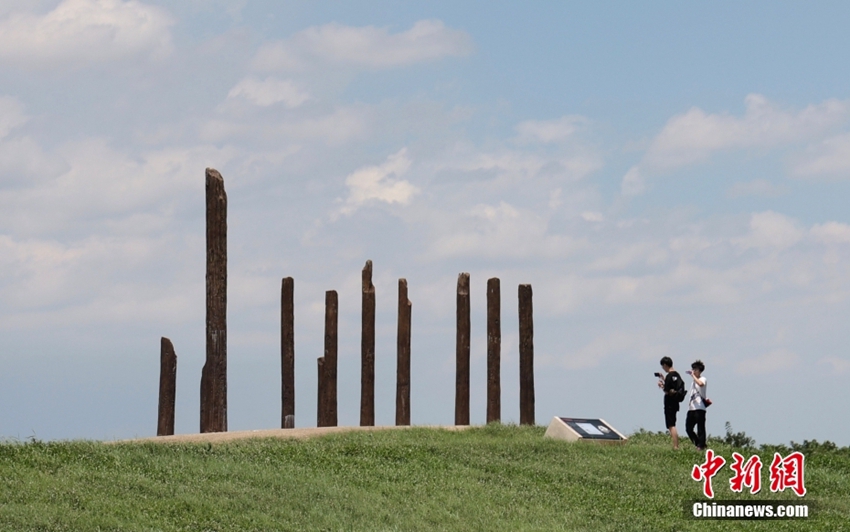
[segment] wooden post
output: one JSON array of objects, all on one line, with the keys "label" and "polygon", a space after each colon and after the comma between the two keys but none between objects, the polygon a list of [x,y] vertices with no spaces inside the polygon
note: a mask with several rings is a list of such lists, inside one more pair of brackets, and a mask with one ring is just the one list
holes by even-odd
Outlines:
[{"label": "wooden post", "polygon": [[375,422],[374,395],[374,368],[375,346],[375,309],[376,305],[375,288],[372,282],[372,260],[367,260],[362,272],[362,304],[361,327],[361,387],[360,426],[374,426]]},{"label": "wooden post", "polygon": [[520,366],[519,370],[520,382],[520,425],[535,425],[535,403],[533,357],[534,352],[533,345],[533,320],[532,297],[532,287],[528,284],[523,284],[518,287],[519,313],[519,359]]},{"label": "wooden post", "polygon": [[396,407],[396,425],[410,425],[410,367],[411,345],[411,324],[412,304],[408,297],[408,288],[406,279],[399,279],[398,306],[397,353],[397,384]]},{"label": "wooden post", "polygon": [[457,285],[457,298],[456,361],[456,389],[455,412],[455,425],[469,425],[470,419],[470,335],[471,328],[470,323],[469,273],[459,273]]},{"label": "wooden post", "polygon": [[325,310],[324,364],[325,398],[326,426],[337,426],[337,357],[338,309],[338,295],[336,291],[332,290],[326,292]]},{"label": "wooden post", "polygon": [[[281,428],[294,428],[295,400],[295,371],[294,332],[294,279],[290,277],[282,278],[281,291],[281,414]],[[288,424],[287,416],[292,416]]]},{"label": "wooden post", "polygon": [[174,434],[177,359],[172,342],[167,337],[161,337],[160,373],[158,415],[157,436],[166,436]]},{"label": "wooden post", "polygon": [[321,427],[328,426],[326,422],[326,409],[325,405],[326,399],[326,389],[324,365],[325,360],[324,357],[317,357],[317,427]]},{"label": "wooden post", "polygon": [[500,312],[500,279],[492,278],[487,281],[487,337],[488,341],[487,348],[487,414],[486,419],[487,423],[500,422],[501,416],[500,389],[500,363],[501,341]]},{"label": "wooden post", "polygon": [[227,198],[222,177],[219,172],[211,168],[206,168],[206,233],[207,255],[206,286],[206,359],[202,370],[201,389],[201,413],[200,432],[227,432],[227,356],[226,315],[227,293]]}]

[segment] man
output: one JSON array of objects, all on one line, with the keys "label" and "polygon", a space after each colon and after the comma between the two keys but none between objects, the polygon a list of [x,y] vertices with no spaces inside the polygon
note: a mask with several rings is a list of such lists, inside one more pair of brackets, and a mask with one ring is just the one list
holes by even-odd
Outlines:
[{"label": "man", "polygon": [[[686,419],[686,430],[687,434],[698,450],[704,450],[706,443],[705,421],[706,407],[706,395],[707,391],[706,384],[706,379],[701,375],[705,368],[704,363],[700,360],[696,360],[691,366],[691,370],[687,372],[692,378],[692,383],[689,395],[689,408]],[[695,425],[698,431],[693,431]]]},{"label": "man", "polygon": [[673,367],[673,363],[670,357],[664,356],[660,362],[661,366],[666,375],[664,377],[659,373],[654,374],[659,378],[658,387],[664,392],[664,406],[665,424],[671,435],[673,448],[675,450],[679,450],[679,439],[676,424],[677,413],[679,410],[679,401],[677,397],[677,390],[684,386],[680,375]]}]

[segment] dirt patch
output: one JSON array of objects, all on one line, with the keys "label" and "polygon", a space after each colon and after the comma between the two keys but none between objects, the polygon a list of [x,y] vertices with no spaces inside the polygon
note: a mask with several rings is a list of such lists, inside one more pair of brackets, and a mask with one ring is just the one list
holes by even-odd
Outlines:
[{"label": "dirt patch", "polygon": [[471,426],[453,426],[383,426],[367,427],[355,426],[276,429],[207,433],[184,434],[112,441],[106,443],[139,443],[143,442],[174,443],[201,442],[217,443],[252,438],[268,438],[301,439],[355,431],[403,430],[411,428],[430,428],[454,431],[467,429]]}]

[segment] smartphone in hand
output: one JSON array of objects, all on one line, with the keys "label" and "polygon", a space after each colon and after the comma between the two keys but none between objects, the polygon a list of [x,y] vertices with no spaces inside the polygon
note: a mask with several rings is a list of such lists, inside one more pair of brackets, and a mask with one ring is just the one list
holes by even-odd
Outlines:
[{"label": "smartphone in hand", "polygon": [[660,373],[656,372],[655,371],[654,376],[660,379],[661,377],[662,379],[662,375]]},{"label": "smartphone in hand", "polygon": [[692,375],[693,374],[692,370],[687,370],[686,372],[688,375]]}]

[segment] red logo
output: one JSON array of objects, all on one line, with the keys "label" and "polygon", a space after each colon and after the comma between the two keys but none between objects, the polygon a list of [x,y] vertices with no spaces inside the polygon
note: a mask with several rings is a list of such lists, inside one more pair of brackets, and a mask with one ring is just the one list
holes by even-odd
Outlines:
[{"label": "red logo", "polygon": [[[802,498],[806,493],[804,477],[805,456],[800,452],[796,451],[783,458],[779,453],[775,453],[769,468],[771,492],[779,492],[789,489]],[[729,480],[731,492],[741,493],[745,486],[749,488],[751,494],[757,494],[761,488],[761,475],[762,463],[760,457],[756,455],[751,456],[746,462],[741,454],[733,452],[733,461],[730,466],[735,475]],[[712,479],[727,461],[721,456],[714,454],[713,450],[707,448],[704,463],[692,466],[691,478],[696,481],[702,481],[704,495],[709,498],[714,498]]]},{"label": "red logo", "polygon": [[709,498],[713,498],[714,494],[712,486],[712,478],[723,466],[727,462],[722,456],[715,456],[711,449],[706,449],[706,460],[704,464],[700,465],[695,465],[691,473],[691,477],[696,481],[704,481],[703,489],[705,496]]}]

